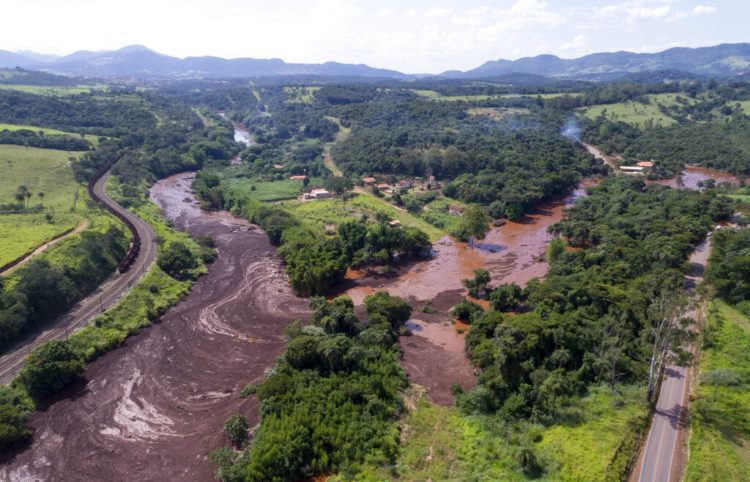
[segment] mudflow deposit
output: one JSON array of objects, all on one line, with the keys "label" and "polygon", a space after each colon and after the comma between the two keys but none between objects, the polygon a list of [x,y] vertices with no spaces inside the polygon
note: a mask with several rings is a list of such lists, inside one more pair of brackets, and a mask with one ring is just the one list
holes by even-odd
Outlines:
[{"label": "mudflow deposit", "polygon": [[124,347],[108,353],[88,366],[84,380],[32,416],[33,442],[0,469],[0,479],[17,481],[148,480],[212,480],[214,468],[205,454],[229,442],[222,433],[223,422],[231,413],[246,413],[252,427],[258,420],[257,399],[241,399],[238,393],[245,384],[261,380],[285,346],[284,328],[291,320],[308,318],[307,301],[294,296],[265,233],[244,221],[224,213],[201,212],[190,190],[192,176],[183,174],[160,181],[151,189],[152,198],[177,225],[193,234],[214,237],[219,255],[209,272],[196,283],[191,293],[154,325],[128,341]]}]

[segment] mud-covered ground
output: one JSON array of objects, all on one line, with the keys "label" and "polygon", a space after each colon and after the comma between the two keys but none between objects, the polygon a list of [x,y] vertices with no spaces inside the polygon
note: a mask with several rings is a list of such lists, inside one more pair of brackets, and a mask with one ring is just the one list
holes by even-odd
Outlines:
[{"label": "mud-covered ground", "polygon": [[191,293],[165,315],[160,323],[129,339],[125,346],[105,355],[88,366],[84,381],[73,387],[44,409],[31,416],[34,438],[30,446],[0,467],[0,479],[18,481],[212,480],[214,468],[205,455],[210,451],[229,443],[222,434],[223,421],[234,412],[248,415],[252,427],[258,420],[257,401],[252,397],[243,400],[238,393],[245,384],[259,381],[285,347],[284,328],[291,320],[308,318],[307,301],[294,296],[282,271],[282,267],[264,233],[246,222],[223,213],[206,213],[198,209],[189,188],[190,176],[178,175],[159,182],[152,190],[152,197],[178,226],[196,235],[210,235],[217,241],[218,257],[208,273],[196,283]]},{"label": "mud-covered ground", "polygon": [[517,222],[509,222],[503,226],[493,228],[483,240],[471,246],[445,237],[435,244],[433,257],[399,270],[395,275],[370,277],[352,276],[349,280],[350,287],[345,292],[359,305],[367,295],[379,290],[385,290],[410,301],[414,310],[409,326],[412,335],[401,339],[402,365],[411,381],[426,388],[427,396],[435,403],[446,405],[454,402],[451,386],[456,383],[469,390],[476,384],[476,376],[464,350],[464,333],[468,327],[456,326],[448,314],[466,293],[461,280],[473,277],[473,269],[486,268],[491,274],[493,284],[509,283],[513,282],[523,286],[531,279],[544,276],[548,268],[544,255],[546,247],[552,236],[547,231],[551,225],[561,220],[565,208],[573,204],[577,198],[585,193],[585,186],[593,185],[597,181],[586,179],[577,190],[564,199],[546,204]]}]

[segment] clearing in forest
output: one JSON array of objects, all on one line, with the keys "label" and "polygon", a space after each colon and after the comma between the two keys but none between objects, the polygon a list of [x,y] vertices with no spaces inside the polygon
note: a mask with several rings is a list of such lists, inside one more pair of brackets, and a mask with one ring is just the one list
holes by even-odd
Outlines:
[{"label": "clearing in forest", "polygon": [[[6,145],[0,145],[0,226],[0,266],[5,264],[23,255],[49,240],[78,225],[85,213],[87,196],[84,188],[78,185],[68,164],[71,157],[77,157],[80,153]],[[15,198],[20,186],[25,186],[31,195],[20,204]],[[78,198],[75,211],[72,210],[77,192]]]}]

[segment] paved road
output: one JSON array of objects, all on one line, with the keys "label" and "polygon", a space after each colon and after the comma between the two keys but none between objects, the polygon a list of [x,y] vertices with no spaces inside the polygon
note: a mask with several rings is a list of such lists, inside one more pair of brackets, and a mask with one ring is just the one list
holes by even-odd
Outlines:
[{"label": "paved road", "polygon": [[40,333],[36,333],[24,339],[10,351],[0,357],[0,383],[7,383],[20,371],[26,355],[41,344],[49,340],[65,338],[76,329],[84,326],[97,315],[112,306],[140,280],[156,257],[155,233],[150,225],[113,201],[105,192],[104,187],[111,172],[107,171],[94,183],[93,190],[109,206],[130,220],[140,235],[141,241],[140,253],[126,274],[116,272],[105,281],[96,291],[80,302],[70,311],[51,323],[51,327]]},{"label": "paved road", "polygon": [[[687,410],[689,383],[689,368],[670,365],[666,368],[656,409],[642,457],[642,461],[638,469],[638,482],[667,482],[680,479],[682,470],[683,457],[679,456],[682,450],[680,434],[685,425]],[[691,254],[690,261],[692,268],[686,279],[686,290],[692,291],[703,276],[710,250],[710,242],[704,242]],[[696,320],[698,314],[694,309],[685,315]]]}]

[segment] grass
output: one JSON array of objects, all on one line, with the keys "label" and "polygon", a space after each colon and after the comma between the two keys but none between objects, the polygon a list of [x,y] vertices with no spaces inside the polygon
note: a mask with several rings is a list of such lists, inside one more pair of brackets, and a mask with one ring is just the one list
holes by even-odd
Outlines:
[{"label": "grass", "polygon": [[357,193],[355,197],[345,202],[340,199],[328,199],[303,202],[295,201],[284,203],[288,209],[302,219],[321,231],[325,231],[327,226],[336,226],[344,222],[360,220],[364,213],[371,219],[375,218],[376,212],[384,213],[391,219],[398,219],[403,226],[412,226],[423,230],[433,242],[443,237],[446,232],[407,212],[398,209],[386,201],[367,193]]},{"label": "grass", "polygon": [[43,132],[44,135],[64,135],[82,138],[91,143],[94,147],[98,144],[100,136],[97,136],[89,134],[83,134],[55,129],[51,128],[47,128],[28,125],[12,124],[8,124],[0,123],[0,131],[4,130],[15,131],[24,129],[31,130],[35,132]]},{"label": "grass", "polygon": [[[193,283],[192,280],[177,280],[166,274],[157,264],[153,264],[144,278],[114,307],[96,318],[93,323],[71,335],[69,339],[73,347],[86,361],[90,361],[100,355],[121,345],[127,337],[150,325],[152,321],[162,314],[171,306],[177,303],[189,290]],[[147,203],[134,210],[136,214],[151,225],[161,242],[159,249],[173,241],[181,241],[195,250],[199,249],[197,244],[186,233],[174,230],[168,223],[157,206],[151,203]],[[204,274],[208,269],[203,263],[193,271],[195,275]]]},{"label": "grass", "polygon": [[719,481],[750,480],[750,319],[724,302],[719,300],[712,302],[708,315],[706,340],[701,358],[701,375],[717,370],[734,375],[737,383],[713,384],[703,381],[697,387],[692,405],[690,451],[685,480],[690,481]]},{"label": "grass", "polygon": [[643,104],[631,101],[602,105],[597,105],[591,106],[582,110],[583,115],[588,118],[593,120],[604,114],[609,120],[616,121],[620,121],[643,128],[648,121],[653,121],[654,125],[667,126],[674,124],[675,120],[661,112],[656,104]]},{"label": "grass", "polygon": [[[750,115],[750,101],[741,101],[737,103],[739,103],[745,115]],[[730,105],[732,104],[734,103],[730,103]]]},{"label": "grass", "polygon": [[0,84],[0,89],[15,90],[40,95],[61,96],[72,95],[76,95],[84,93],[89,93],[93,91],[100,91],[108,89],[105,85],[87,86],[46,86],[15,84]]},{"label": "grass", "polygon": [[216,124],[216,122],[205,114],[200,108],[195,107],[191,108],[191,109],[201,121],[204,127],[214,127]]},{"label": "grass", "polygon": [[[0,204],[15,203],[13,196],[19,185],[26,185],[33,194],[29,202],[31,207],[40,203],[39,192],[45,192],[44,212],[14,214],[0,214],[0,266],[15,259],[59,234],[76,226],[88,213],[85,190],[76,183],[68,164],[68,158],[79,154],[47,149],[27,148],[20,146],[0,145],[0,166],[3,174],[0,178]],[[72,209],[75,192],[79,192],[79,199],[74,212]],[[51,216],[46,220],[46,214]]]},{"label": "grass", "polygon": [[411,89],[412,92],[420,96],[431,100],[442,101],[462,101],[467,102],[478,101],[495,100],[512,98],[527,97],[533,98],[540,97],[544,99],[548,99],[567,95],[572,96],[580,96],[580,93],[555,93],[533,94],[488,94],[466,95],[460,95],[446,96],[431,90],[427,90]]},{"label": "grass", "polygon": [[[516,468],[515,454],[524,439],[528,439],[531,433],[536,435],[535,450],[546,469],[538,480],[560,481],[605,480],[607,469],[622,439],[630,420],[646,412],[638,401],[644,399],[641,388],[625,386],[619,396],[606,387],[596,387],[576,407],[585,420],[575,425],[533,426],[514,427],[492,417],[463,415],[457,408],[434,405],[422,398],[403,420],[401,451],[395,467],[366,467],[356,479],[363,480],[443,481],[452,480],[481,481],[488,480],[521,481],[530,479]],[[618,400],[623,401],[622,408],[615,408],[613,403]]]},{"label": "grass", "polygon": [[241,198],[248,197],[255,200],[269,202],[294,199],[300,195],[303,185],[302,181],[292,180],[288,179],[279,181],[267,182],[258,180],[237,178],[228,178],[225,182],[231,198]]},{"label": "grass", "polygon": [[345,141],[351,132],[351,128],[343,126],[338,118],[327,116],[325,118],[335,123],[339,126],[339,130],[336,134],[334,141],[330,143],[325,144],[323,153],[325,165],[331,172],[335,176],[342,176],[343,174],[341,170],[336,165],[331,155],[331,149],[334,144]]},{"label": "grass", "polygon": [[315,93],[322,88],[321,87],[315,86],[305,86],[295,87],[287,86],[283,88],[284,92],[288,94],[289,98],[285,102],[287,103],[312,104],[315,98]]}]

